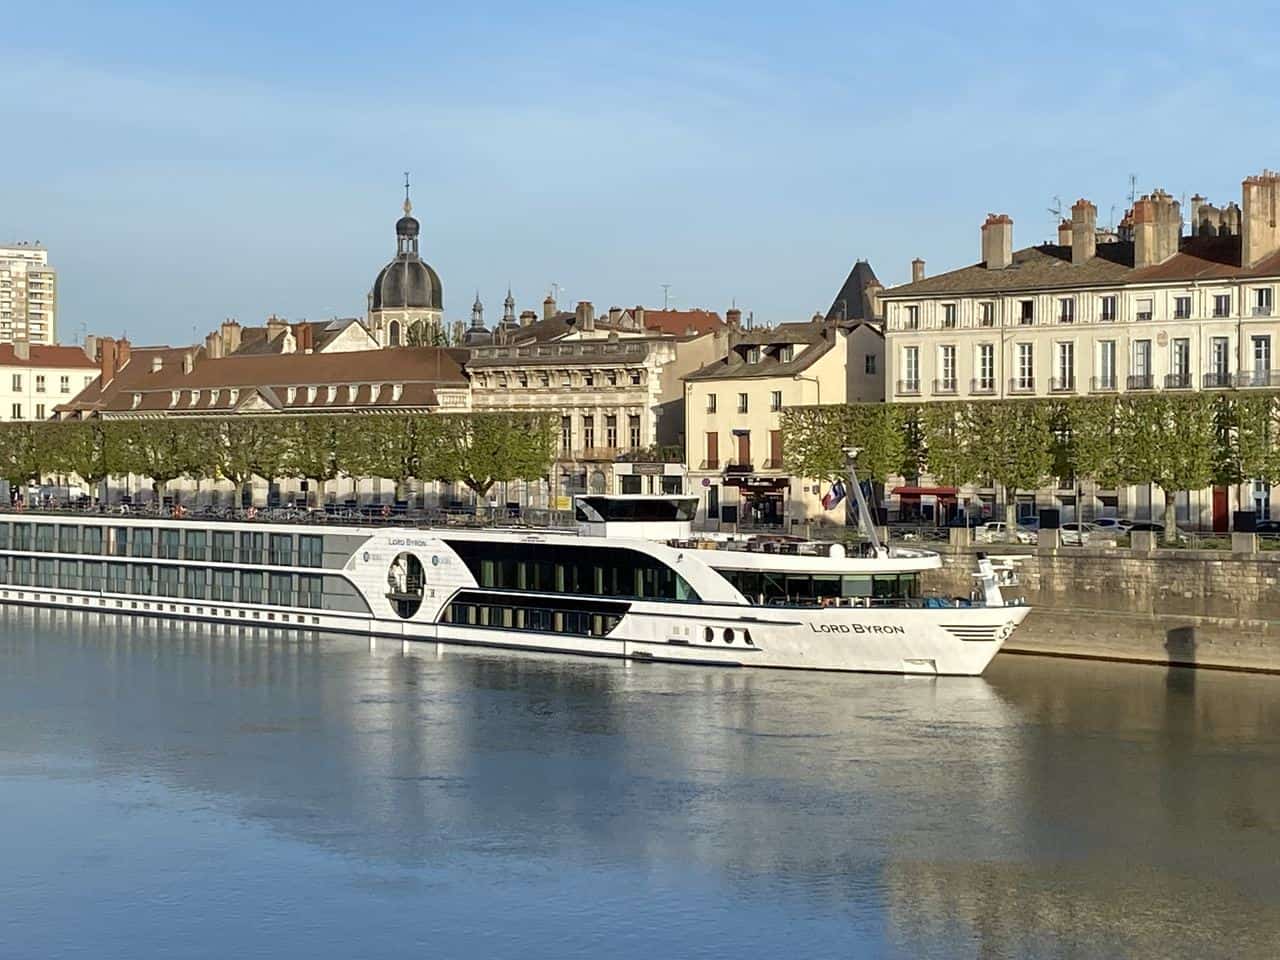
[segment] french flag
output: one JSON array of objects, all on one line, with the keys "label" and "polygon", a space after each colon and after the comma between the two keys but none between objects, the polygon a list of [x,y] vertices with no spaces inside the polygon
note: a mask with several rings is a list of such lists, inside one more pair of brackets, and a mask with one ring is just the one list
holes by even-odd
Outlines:
[{"label": "french flag", "polygon": [[836,481],[832,486],[828,493],[823,497],[821,502],[825,510],[831,510],[844,500],[846,495],[846,491],[842,481]]}]

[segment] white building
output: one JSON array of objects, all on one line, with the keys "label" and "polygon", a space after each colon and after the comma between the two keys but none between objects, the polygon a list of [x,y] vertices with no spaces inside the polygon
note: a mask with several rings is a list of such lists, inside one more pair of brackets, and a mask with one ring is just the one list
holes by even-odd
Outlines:
[{"label": "white building", "polygon": [[[1280,315],[1274,307],[1280,283],[1280,174],[1268,172],[1243,180],[1242,203],[1216,208],[1197,195],[1191,200],[1191,234],[1183,236],[1181,206],[1162,190],[1140,198],[1116,236],[1097,231],[1095,205],[1079,200],[1055,242],[1013,250],[1011,218],[991,213],[981,228],[982,261],[928,278],[919,259],[913,263],[913,282],[883,291],[887,358],[886,399],[892,402],[1021,397],[1064,397],[1138,391],[1251,389],[1280,386]],[[1254,507],[1251,483],[1235,491],[1208,491],[1179,506],[1183,518],[1224,528],[1233,503]],[[1146,487],[1094,492],[1092,503],[1081,503],[1085,516],[1105,511],[1140,516],[1159,513],[1163,502]],[[1040,505],[1073,506],[1074,491],[1047,491],[1038,496]],[[1025,509],[1038,502],[1028,495]]]},{"label": "white building", "polygon": [[36,344],[52,344],[56,342],[57,285],[55,269],[48,264],[48,251],[37,243],[0,244],[0,344],[26,341]]},{"label": "white building", "polygon": [[28,421],[49,419],[54,416],[56,406],[68,402],[96,379],[98,372],[97,364],[78,346],[49,346],[20,342],[0,344],[0,421]]}]

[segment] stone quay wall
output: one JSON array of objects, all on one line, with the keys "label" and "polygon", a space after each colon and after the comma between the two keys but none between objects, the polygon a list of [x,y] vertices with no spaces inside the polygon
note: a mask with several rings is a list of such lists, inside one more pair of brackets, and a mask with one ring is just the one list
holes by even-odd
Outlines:
[{"label": "stone quay wall", "polygon": [[1021,585],[1004,590],[1007,597],[1024,596],[1034,609],[1004,648],[1010,652],[1280,672],[1280,551],[1237,554],[1216,550],[1040,547],[993,544],[961,546],[943,544],[938,547],[945,561],[942,569],[924,576],[925,592],[967,597],[975,585],[976,551],[983,549],[994,559],[1017,558]]}]

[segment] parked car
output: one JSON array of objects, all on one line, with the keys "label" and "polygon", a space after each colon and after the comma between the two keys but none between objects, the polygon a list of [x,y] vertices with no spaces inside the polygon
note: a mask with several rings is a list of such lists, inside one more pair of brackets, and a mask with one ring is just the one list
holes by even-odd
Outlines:
[{"label": "parked car", "polygon": [[[985,543],[1009,542],[1006,533],[1006,524],[1001,521],[990,521],[980,526],[975,529],[975,541]],[[1037,532],[1018,525],[1014,532],[1014,541],[1023,544],[1031,544],[1037,542]]]},{"label": "parked car", "polygon": [[1060,537],[1062,545],[1071,546],[1085,546],[1089,541],[1091,530],[1091,524],[1072,521],[1060,524]]},{"label": "parked car", "polygon": [[1153,521],[1132,521],[1129,525],[1128,532],[1137,531],[1163,533],[1165,529],[1164,524]]},{"label": "parked car", "polygon": [[1280,536],[1280,520],[1269,520],[1258,520],[1255,524],[1255,532],[1259,535],[1270,537]]},{"label": "parked car", "polygon": [[1091,522],[1096,531],[1110,533],[1119,536],[1127,532],[1132,525],[1132,521],[1125,518],[1111,517],[1098,517]]}]

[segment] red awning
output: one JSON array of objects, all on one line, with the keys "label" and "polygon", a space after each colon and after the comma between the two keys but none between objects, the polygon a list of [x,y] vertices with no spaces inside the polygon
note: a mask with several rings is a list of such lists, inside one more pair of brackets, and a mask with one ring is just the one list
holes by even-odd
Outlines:
[{"label": "red awning", "polygon": [[953,487],[930,487],[900,486],[891,492],[896,495],[909,497],[932,496],[947,498],[957,497],[958,489]]}]

